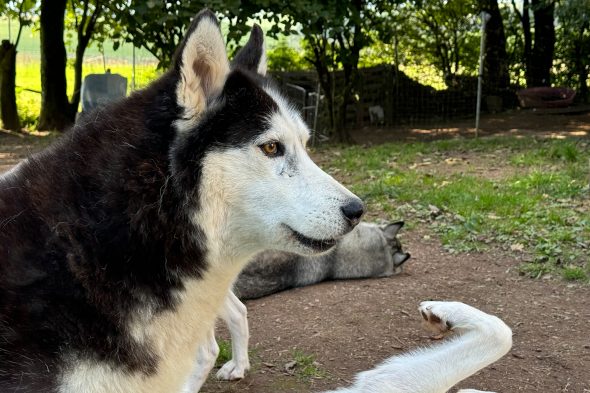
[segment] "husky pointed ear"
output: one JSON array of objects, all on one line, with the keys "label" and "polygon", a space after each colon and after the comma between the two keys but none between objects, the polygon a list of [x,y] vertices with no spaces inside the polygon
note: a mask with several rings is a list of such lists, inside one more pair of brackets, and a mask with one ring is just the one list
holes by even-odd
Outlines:
[{"label": "husky pointed ear", "polygon": [[179,129],[186,128],[195,123],[201,113],[206,109],[208,100],[218,94],[223,87],[226,78],[229,72],[229,64],[224,42],[217,19],[211,10],[205,9],[195,16],[183,40],[175,53],[173,64],[174,69],[179,73],[179,80],[176,91],[178,105],[183,109],[182,122],[187,122],[187,125],[176,125]]},{"label": "husky pointed ear", "polygon": [[386,239],[391,240],[393,240],[397,235],[400,229],[404,226],[404,222],[403,221],[399,221],[397,222],[391,223],[386,225],[383,229],[383,233]]},{"label": "husky pointed ear", "polygon": [[252,28],[248,42],[238,51],[232,62],[232,68],[240,68],[255,72],[261,75],[266,75],[267,67],[267,59],[263,32],[259,25],[255,24]]}]

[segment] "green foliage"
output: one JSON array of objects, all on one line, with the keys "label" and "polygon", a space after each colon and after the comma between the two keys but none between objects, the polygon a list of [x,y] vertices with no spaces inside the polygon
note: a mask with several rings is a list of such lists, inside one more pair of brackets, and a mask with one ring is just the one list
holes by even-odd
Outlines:
[{"label": "green foliage", "polygon": [[5,1],[5,0],[0,2],[0,17],[7,17],[15,20],[19,22],[19,28],[29,26],[33,23],[35,13],[38,12],[38,2],[35,0],[11,0]]},{"label": "green foliage", "polygon": [[588,275],[586,271],[582,268],[577,266],[567,266],[563,268],[562,274],[564,278],[565,279],[569,281],[579,281],[588,280]]},{"label": "green foliage", "polygon": [[299,350],[294,350],[292,353],[293,360],[296,362],[295,367],[295,372],[298,377],[303,380],[307,380],[315,378],[325,378],[327,374],[325,371],[320,368],[313,355],[309,355]]},{"label": "green foliage", "polygon": [[310,68],[310,63],[307,61],[302,53],[289,45],[285,39],[280,39],[275,47],[268,50],[267,54],[268,66],[269,70],[276,71],[292,71],[305,70]]},{"label": "green foliage", "polygon": [[226,340],[218,340],[217,343],[219,347],[219,352],[218,356],[216,360],[216,367],[220,367],[222,366],[227,362],[231,360],[232,356],[232,351],[231,342]]},{"label": "green foliage", "polygon": [[[228,26],[227,37],[230,46],[235,47],[243,36],[249,32],[251,23],[250,19],[260,13],[268,2],[245,2],[218,0],[208,1],[192,0],[172,2],[162,2],[154,0],[131,0],[124,2],[115,2],[109,3],[109,12],[113,20],[117,22],[120,27],[111,37],[117,46],[124,42],[131,42],[138,47],[144,47],[154,55],[159,61],[159,68],[166,68],[170,63],[176,48],[184,36],[184,32],[196,12],[206,7],[216,11],[223,25]],[[278,14],[264,16],[274,24],[267,34],[275,37],[278,31],[291,32],[292,25]]]},{"label": "green foliage", "polygon": [[476,71],[479,51],[479,29],[478,4],[475,0],[418,1],[404,2],[404,6],[399,8],[394,22],[399,32],[403,32],[403,38],[399,40],[400,49],[410,61],[416,62],[425,61],[433,65],[447,78],[459,74],[474,75]]},{"label": "green foliage", "polygon": [[559,2],[555,12],[559,22],[557,25],[557,34],[558,44],[556,45],[555,64],[554,68],[556,76],[557,82],[577,88],[578,94],[582,95],[584,100],[588,100],[588,86],[587,81],[590,70],[590,2],[587,0],[570,0]]},{"label": "green foliage", "polygon": [[121,26],[112,19],[112,14],[107,12],[106,4],[106,0],[70,0],[67,4],[66,14],[64,21],[64,33],[65,41],[70,50],[76,46],[80,35],[85,33],[89,35],[89,40],[92,41],[99,50],[102,50],[103,44],[120,31]]}]

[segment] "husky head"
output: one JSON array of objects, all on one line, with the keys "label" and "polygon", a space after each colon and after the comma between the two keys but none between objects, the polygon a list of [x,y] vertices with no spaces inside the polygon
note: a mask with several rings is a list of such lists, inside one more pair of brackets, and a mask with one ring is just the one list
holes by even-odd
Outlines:
[{"label": "husky head", "polygon": [[386,225],[381,228],[384,237],[386,241],[386,246],[387,254],[391,256],[391,264],[393,269],[389,275],[399,273],[402,271],[403,265],[411,256],[410,254],[403,251],[401,243],[398,238],[397,235],[404,225],[404,221],[400,221],[392,223]]},{"label": "husky head", "polygon": [[175,56],[173,72],[177,72],[176,100],[181,114],[175,124],[177,134],[171,154],[174,186],[189,196],[187,200],[193,203],[191,220],[207,237],[207,247],[210,252],[217,251],[226,256],[245,257],[264,249],[274,249],[309,254],[327,251],[359,222],[364,210],[363,204],[359,199],[313,163],[306,152],[309,130],[299,115],[265,77],[266,61],[263,33],[258,25],[253,27],[249,40],[230,63],[227,58],[224,42],[215,16],[209,11],[204,11],[196,16]]},{"label": "husky head", "polygon": [[333,279],[344,279],[370,277],[387,277],[402,272],[404,263],[410,258],[410,254],[403,251],[402,246],[397,236],[404,224],[403,220],[382,226],[371,223],[361,223],[348,235],[343,238],[336,249],[334,257],[337,261],[334,266]]}]

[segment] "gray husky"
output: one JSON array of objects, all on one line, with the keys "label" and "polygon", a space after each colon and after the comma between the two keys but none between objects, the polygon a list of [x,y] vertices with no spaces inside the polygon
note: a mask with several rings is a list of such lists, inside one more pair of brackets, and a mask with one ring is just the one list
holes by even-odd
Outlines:
[{"label": "gray husky", "polygon": [[400,272],[404,263],[410,258],[410,254],[402,251],[401,244],[397,238],[397,234],[404,225],[401,221],[382,226],[370,223],[361,223],[351,232],[342,238],[333,249],[325,254],[310,256],[274,251],[266,251],[255,257],[242,272],[234,286],[234,293],[241,299],[254,299],[287,289],[309,285],[327,280],[381,277],[386,277]]}]

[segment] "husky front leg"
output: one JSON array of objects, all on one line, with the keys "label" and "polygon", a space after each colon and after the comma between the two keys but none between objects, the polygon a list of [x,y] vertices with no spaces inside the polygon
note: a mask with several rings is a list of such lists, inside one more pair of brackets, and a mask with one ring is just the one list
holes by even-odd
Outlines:
[{"label": "husky front leg", "polygon": [[199,347],[193,371],[184,385],[180,393],[197,393],[205,382],[209,373],[214,366],[219,353],[219,347],[215,339],[214,333],[214,329],[211,329],[207,336],[207,341]]},{"label": "husky front leg", "polygon": [[508,352],[512,344],[512,333],[509,327],[497,317],[485,313],[477,309],[459,302],[422,302],[419,308],[421,314],[428,324],[439,332],[454,330],[458,336],[438,345],[389,359],[374,369],[359,374],[354,385],[349,388],[336,391],[340,393],[444,393],[457,383],[499,359]]},{"label": "husky front leg", "polygon": [[247,308],[235,295],[231,290],[226,298],[222,312],[221,317],[227,325],[230,331],[232,347],[232,359],[223,365],[223,366],[217,373],[217,379],[232,380],[244,378],[245,372],[250,369],[248,350],[249,332],[247,316]]}]

